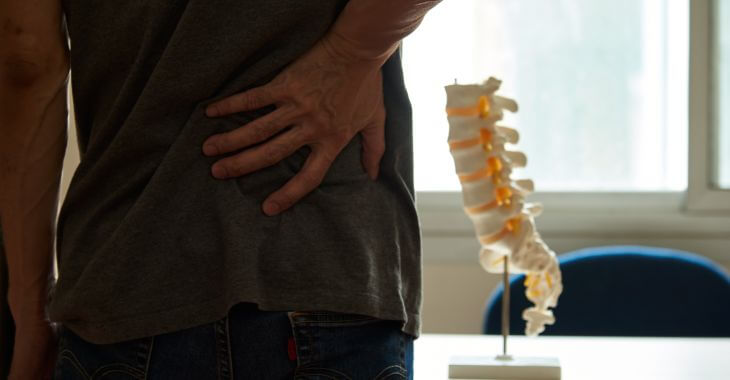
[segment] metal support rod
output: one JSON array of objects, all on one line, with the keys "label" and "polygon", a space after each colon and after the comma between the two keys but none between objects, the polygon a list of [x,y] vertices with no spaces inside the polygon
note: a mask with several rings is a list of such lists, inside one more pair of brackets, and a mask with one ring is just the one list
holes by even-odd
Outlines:
[{"label": "metal support rod", "polygon": [[509,263],[508,265],[509,256],[504,256],[503,285],[504,286],[502,304],[502,327],[503,349],[503,355],[507,357],[507,340],[509,333],[509,313],[510,297],[509,274]]}]

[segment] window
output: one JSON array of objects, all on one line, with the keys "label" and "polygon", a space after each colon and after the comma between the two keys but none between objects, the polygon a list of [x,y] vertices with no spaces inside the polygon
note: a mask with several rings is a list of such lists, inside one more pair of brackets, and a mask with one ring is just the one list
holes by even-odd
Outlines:
[{"label": "window", "polygon": [[514,178],[532,178],[540,191],[683,191],[687,185],[687,142],[688,0],[574,0],[552,1],[513,0],[461,0],[443,2],[428,15],[419,29],[404,41],[403,51],[406,82],[414,109],[415,183],[418,191],[460,191],[460,187],[446,143],[448,128],[444,111],[445,97],[444,86],[458,79],[459,83],[477,83],[492,75],[504,81],[500,94],[517,99],[521,111],[505,118],[503,124],[515,126],[521,133],[521,139],[515,149],[528,154],[528,168],[514,173]]},{"label": "window", "polygon": [[716,61],[715,68],[716,82],[717,86],[716,91],[715,111],[716,115],[715,153],[715,176],[714,186],[730,190],[730,22],[730,1],[716,1],[715,20],[715,44],[714,48]]},{"label": "window", "polygon": [[582,247],[611,244],[642,244],[689,250],[726,263],[730,232],[730,55],[730,0],[460,0],[443,2],[428,14],[421,27],[403,42],[403,60],[406,82],[414,109],[415,182],[426,260],[472,260],[476,247],[471,220],[463,213],[459,185],[448,146],[444,87],[456,79],[461,83],[477,83],[492,75],[503,80],[501,94],[518,100],[520,112],[507,116],[502,124],[517,127],[522,137],[515,149],[528,153],[528,167],[514,177],[535,179],[537,192],[527,199],[544,203],[546,212],[537,220],[540,233],[557,253]]}]

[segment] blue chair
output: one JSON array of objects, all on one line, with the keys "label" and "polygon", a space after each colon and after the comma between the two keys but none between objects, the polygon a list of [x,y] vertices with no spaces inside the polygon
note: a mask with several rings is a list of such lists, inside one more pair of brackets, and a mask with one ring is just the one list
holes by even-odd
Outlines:
[{"label": "blue chair", "polygon": [[[554,312],[557,323],[547,326],[543,335],[600,336],[694,337],[730,337],[730,275],[719,266],[706,258],[691,253],[668,249],[638,246],[606,246],[579,250],[559,256],[564,288]],[[523,310],[532,305],[524,296],[524,274],[510,278],[510,335],[524,335],[525,323],[521,316]],[[502,285],[487,300],[483,329],[484,334],[501,334]]]}]

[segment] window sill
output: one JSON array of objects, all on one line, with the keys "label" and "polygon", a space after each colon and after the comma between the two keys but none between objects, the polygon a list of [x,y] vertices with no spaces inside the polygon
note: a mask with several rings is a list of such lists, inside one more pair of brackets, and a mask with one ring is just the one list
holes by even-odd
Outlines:
[{"label": "window sill", "polygon": [[[725,247],[730,244],[730,212],[719,214],[701,214],[684,211],[685,192],[621,193],[546,193],[530,194],[529,201],[542,203],[546,209],[536,220],[538,232],[557,253],[592,245],[623,244],[637,244],[654,245],[686,250],[702,254],[710,258],[728,263],[730,259]],[[417,205],[424,242],[424,260],[474,261],[479,248],[471,222],[463,210],[461,194],[457,192],[417,192]]]}]

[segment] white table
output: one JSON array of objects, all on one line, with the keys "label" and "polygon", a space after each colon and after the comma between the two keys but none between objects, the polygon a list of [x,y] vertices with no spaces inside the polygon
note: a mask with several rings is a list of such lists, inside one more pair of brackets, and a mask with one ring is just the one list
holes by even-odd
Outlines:
[{"label": "white table", "polygon": [[[730,338],[659,338],[561,337],[548,336],[532,338],[510,337],[508,350],[510,354],[517,356],[557,356],[561,362],[563,380],[597,380],[601,379],[622,380],[626,379],[649,380],[730,380]],[[423,334],[414,343],[414,375],[416,380],[447,379],[449,357],[456,355],[476,356],[481,355],[493,355],[501,353],[501,337],[481,335]]]}]

